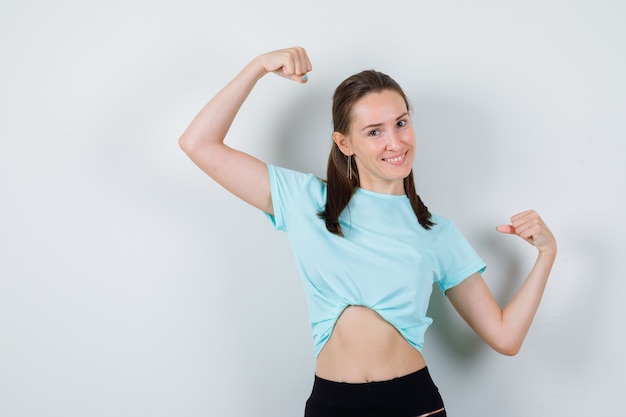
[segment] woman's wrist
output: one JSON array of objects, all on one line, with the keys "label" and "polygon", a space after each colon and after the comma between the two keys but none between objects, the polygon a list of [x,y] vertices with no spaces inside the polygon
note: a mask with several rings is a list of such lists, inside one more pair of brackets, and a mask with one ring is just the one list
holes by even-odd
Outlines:
[{"label": "woman's wrist", "polygon": [[265,67],[261,60],[261,56],[257,56],[250,61],[244,68],[241,72],[248,74],[253,77],[255,82],[259,80],[265,76],[269,71]]}]

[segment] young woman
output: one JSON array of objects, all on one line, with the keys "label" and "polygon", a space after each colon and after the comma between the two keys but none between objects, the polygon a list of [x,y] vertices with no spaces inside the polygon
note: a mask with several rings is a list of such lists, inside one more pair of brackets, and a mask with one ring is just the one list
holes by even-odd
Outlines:
[{"label": "young woman", "polygon": [[277,229],[287,232],[301,274],[308,302],[317,360],[313,390],[304,410],[307,417],[363,416],[409,417],[446,416],[444,405],[421,353],[425,331],[432,321],[426,314],[433,283],[437,283],[466,322],[495,350],[508,356],[518,353],[539,305],[556,253],[556,240],[536,212],[528,211],[512,216],[510,225],[497,226],[499,232],[517,235],[536,247],[539,255],[527,278],[507,306],[501,310],[480,275],[486,265],[450,221],[429,212],[415,191],[412,168],[416,147],[408,100],[399,85],[387,75],[367,70],[348,78],[336,88],[333,103],[334,141],[328,163],[327,179],[272,166],[224,144],[225,137],[237,113],[254,86],[265,75],[270,72],[304,84],[312,67],[304,48],[296,47],[263,54],[255,58],[199,112],[181,137],[178,144],[199,167],[229,191],[266,213]]}]

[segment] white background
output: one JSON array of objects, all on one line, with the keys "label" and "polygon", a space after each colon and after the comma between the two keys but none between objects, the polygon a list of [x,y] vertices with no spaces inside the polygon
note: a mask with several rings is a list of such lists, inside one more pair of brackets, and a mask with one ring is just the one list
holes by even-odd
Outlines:
[{"label": "white background", "polygon": [[436,321],[428,333],[424,354],[452,417],[580,416],[624,413],[625,279],[624,234],[626,131],[626,6],[620,0],[536,1],[200,1],[110,0],[106,2],[3,0],[0,11],[0,417],[99,416],[300,416],[311,386],[314,365],[305,299],[285,235],[275,231],[261,213],[232,197],[196,168],[177,147],[177,139],[200,107],[258,53],[293,45],[306,46],[315,67],[305,87],[270,75],[262,80],[242,110],[227,141],[273,164],[324,175],[331,134],[330,107],[333,88],[348,75],[371,67],[388,73],[403,86],[413,102],[419,149],[414,168],[420,194],[431,210],[454,220],[489,265],[485,277],[499,301],[506,303],[533,261],[534,250],[518,238],[496,234],[493,228],[520,210],[536,208],[557,235],[560,252],[540,310],[519,356],[498,356],[471,332],[436,289],[430,310]]}]

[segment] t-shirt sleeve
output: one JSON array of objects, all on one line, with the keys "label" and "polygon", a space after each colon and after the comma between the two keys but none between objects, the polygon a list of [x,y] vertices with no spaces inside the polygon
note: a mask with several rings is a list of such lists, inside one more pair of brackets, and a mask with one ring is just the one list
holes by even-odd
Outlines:
[{"label": "t-shirt sleeve", "polygon": [[438,283],[441,289],[444,293],[449,289],[457,285],[476,272],[481,273],[486,269],[486,265],[460,231],[450,222],[447,237],[447,246],[443,252],[446,256],[444,264],[444,270]]},{"label": "t-shirt sleeve", "polygon": [[286,231],[288,223],[288,215],[290,211],[294,209],[296,204],[298,204],[298,197],[312,176],[300,172],[267,164],[270,181],[270,189],[274,214],[265,213],[276,230]]}]

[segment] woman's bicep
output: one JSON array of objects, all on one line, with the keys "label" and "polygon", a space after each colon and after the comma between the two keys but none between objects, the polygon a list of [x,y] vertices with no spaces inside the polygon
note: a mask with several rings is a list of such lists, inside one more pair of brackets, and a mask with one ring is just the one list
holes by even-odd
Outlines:
[{"label": "woman's bicep", "polygon": [[211,145],[207,145],[195,150],[185,150],[190,159],[202,170],[228,191],[255,207],[268,213],[273,214],[269,175],[267,165],[262,161],[248,154],[232,148],[223,143]]},{"label": "woman's bicep", "polygon": [[501,351],[502,319],[502,311],[482,277],[479,273],[475,273],[458,285],[450,289],[445,293],[453,306],[460,315],[468,324],[483,340],[497,351]]}]

